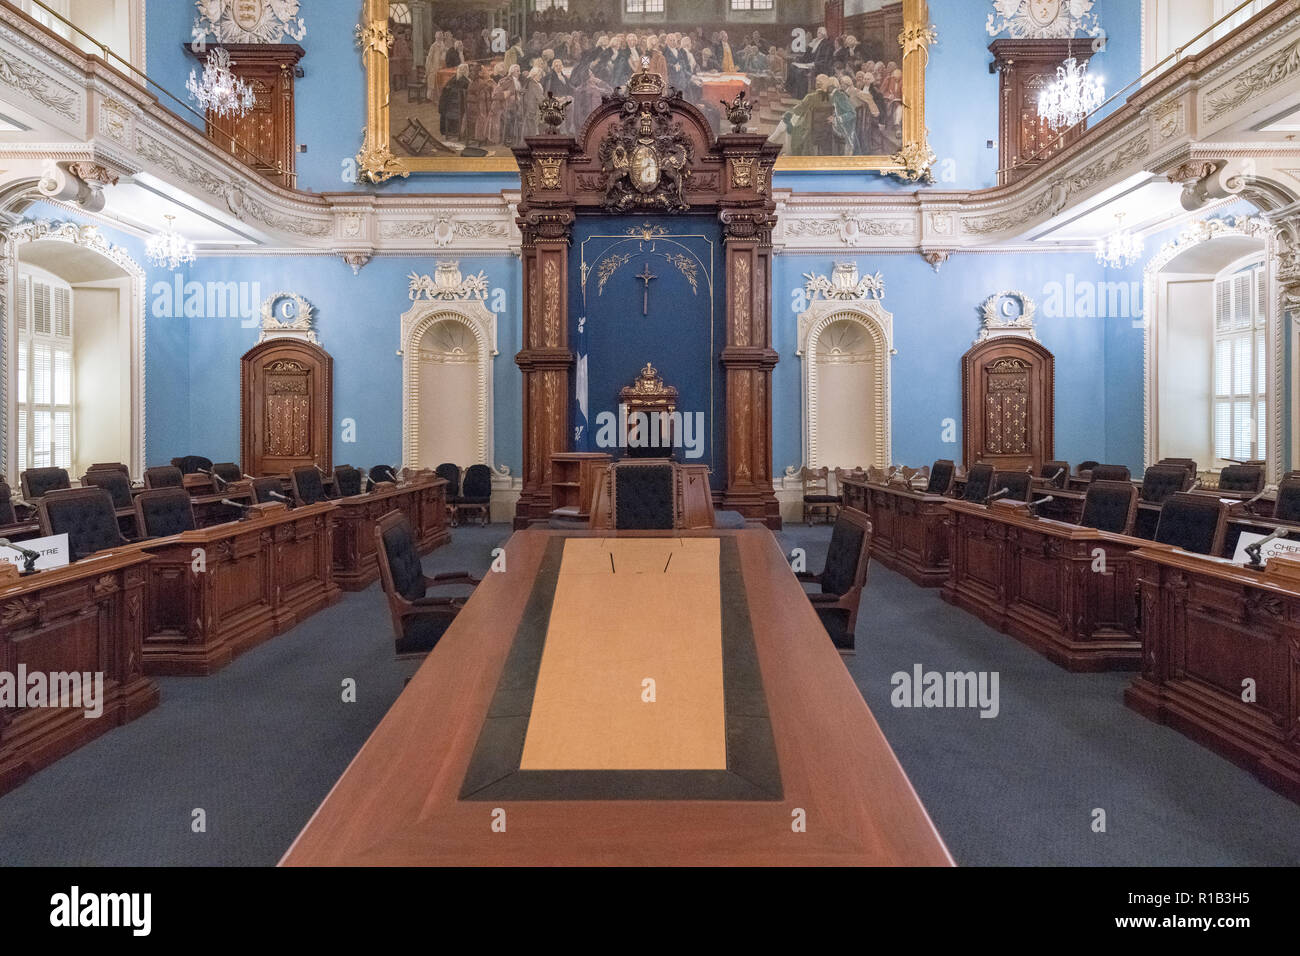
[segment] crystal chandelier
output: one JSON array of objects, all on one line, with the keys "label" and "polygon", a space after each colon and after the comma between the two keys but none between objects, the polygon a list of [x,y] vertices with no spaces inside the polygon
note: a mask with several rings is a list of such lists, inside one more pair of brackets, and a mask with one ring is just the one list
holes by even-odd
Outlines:
[{"label": "crystal chandelier", "polygon": [[221,117],[241,117],[251,109],[255,101],[255,95],[251,86],[232,72],[230,54],[223,47],[215,47],[207,56],[201,82],[197,76],[195,70],[191,71],[186,87],[193,99],[206,111]]},{"label": "crystal chandelier", "polygon": [[1071,54],[1057,70],[1057,80],[1040,92],[1038,110],[1040,118],[1054,131],[1075,126],[1105,101],[1105,91],[1102,78],[1088,74],[1086,63],[1081,66]]},{"label": "crystal chandelier", "polygon": [[1140,259],[1145,244],[1142,238],[1123,228],[1124,213],[1118,213],[1116,217],[1116,230],[1106,237],[1097,241],[1096,260],[1107,267],[1116,269],[1125,267]]},{"label": "crystal chandelier", "polygon": [[160,267],[166,266],[173,270],[183,264],[195,261],[194,245],[174,230],[172,224],[175,217],[171,215],[166,215],[167,227],[165,231],[150,237],[147,241],[146,250],[149,261],[154,265]]}]

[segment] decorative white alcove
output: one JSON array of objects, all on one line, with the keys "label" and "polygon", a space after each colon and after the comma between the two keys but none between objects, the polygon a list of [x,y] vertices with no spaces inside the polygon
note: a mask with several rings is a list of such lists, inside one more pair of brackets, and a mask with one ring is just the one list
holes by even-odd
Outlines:
[{"label": "decorative white alcove", "polygon": [[802,358],[803,392],[803,459],[809,467],[889,466],[891,454],[891,417],[890,364],[893,316],[882,307],[883,281],[879,274],[859,279],[855,263],[836,263],[830,277],[805,274],[808,307],[799,317],[797,354]]}]

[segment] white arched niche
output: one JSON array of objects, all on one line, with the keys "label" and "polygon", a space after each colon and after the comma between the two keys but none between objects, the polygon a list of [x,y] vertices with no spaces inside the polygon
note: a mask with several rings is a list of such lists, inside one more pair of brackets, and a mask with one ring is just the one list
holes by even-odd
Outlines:
[{"label": "white arched niche", "polygon": [[1194,458],[1202,472],[1214,472],[1224,463],[1214,456],[1213,394],[1215,281],[1262,260],[1265,264],[1263,285],[1251,292],[1262,313],[1265,348],[1265,457],[1268,481],[1276,481],[1281,472],[1283,439],[1282,377],[1285,364],[1274,274],[1270,264],[1270,233],[1263,220],[1251,217],[1199,220],[1161,248],[1144,268],[1144,409],[1145,463],[1149,465],[1168,457]]},{"label": "white arched niche", "polygon": [[94,462],[117,461],[127,464],[133,475],[143,474],[145,462],[145,394],[146,272],[123,248],[107,241],[94,225],[33,220],[20,223],[9,232],[4,265],[6,273],[3,331],[3,391],[7,399],[4,417],[3,473],[16,483],[18,477],[17,376],[18,299],[26,285],[19,272],[49,275],[71,289],[74,342],[74,436],[71,474],[78,475]]},{"label": "white arched niche", "polygon": [[889,467],[891,455],[890,414],[890,357],[892,353],[892,316],[875,297],[855,300],[820,299],[812,301],[800,317],[798,354],[802,360],[803,390],[803,458],[808,467]]},{"label": "white arched niche", "polygon": [[406,467],[434,467],[444,461],[463,466],[480,463],[492,466],[492,359],[497,355],[495,316],[480,299],[457,301],[418,301],[401,319],[404,406],[403,427],[403,458]]}]

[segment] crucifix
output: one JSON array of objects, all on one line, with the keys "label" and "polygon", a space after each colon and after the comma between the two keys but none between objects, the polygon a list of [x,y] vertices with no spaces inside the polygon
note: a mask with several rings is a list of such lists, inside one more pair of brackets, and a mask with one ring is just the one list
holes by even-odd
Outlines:
[{"label": "crucifix", "polygon": [[643,265],[643,272],[633,277],[643,282],[643,315],[648,315],[648,290],[649,282],[658,277],[650,273],[648,262]]}]

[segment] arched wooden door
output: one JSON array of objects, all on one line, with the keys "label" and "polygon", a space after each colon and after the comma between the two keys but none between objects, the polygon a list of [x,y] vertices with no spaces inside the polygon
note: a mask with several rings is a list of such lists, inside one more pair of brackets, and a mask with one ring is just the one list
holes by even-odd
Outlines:
[{"label": "arched wooden door", "polygon": [[1002,470],[1023,470],[1030,466],[1037,472],[1042,463],[1054,459],[1054,357],[1042,345],[1029,339],[1003,336],[978,344],[965,354],[962,365],[962,380],[964,436],[963,458],[967,468],[977,462],[987,462]]},{"label": "arched wooden door", "polygon": [[273,338],[251,349],[241,358],[241,465],[245,472],[256,477],[267,475],[286,475],[294,466],[315,465],[327,471],[332,468],[332,359],[323,349],[307,342]]}]

